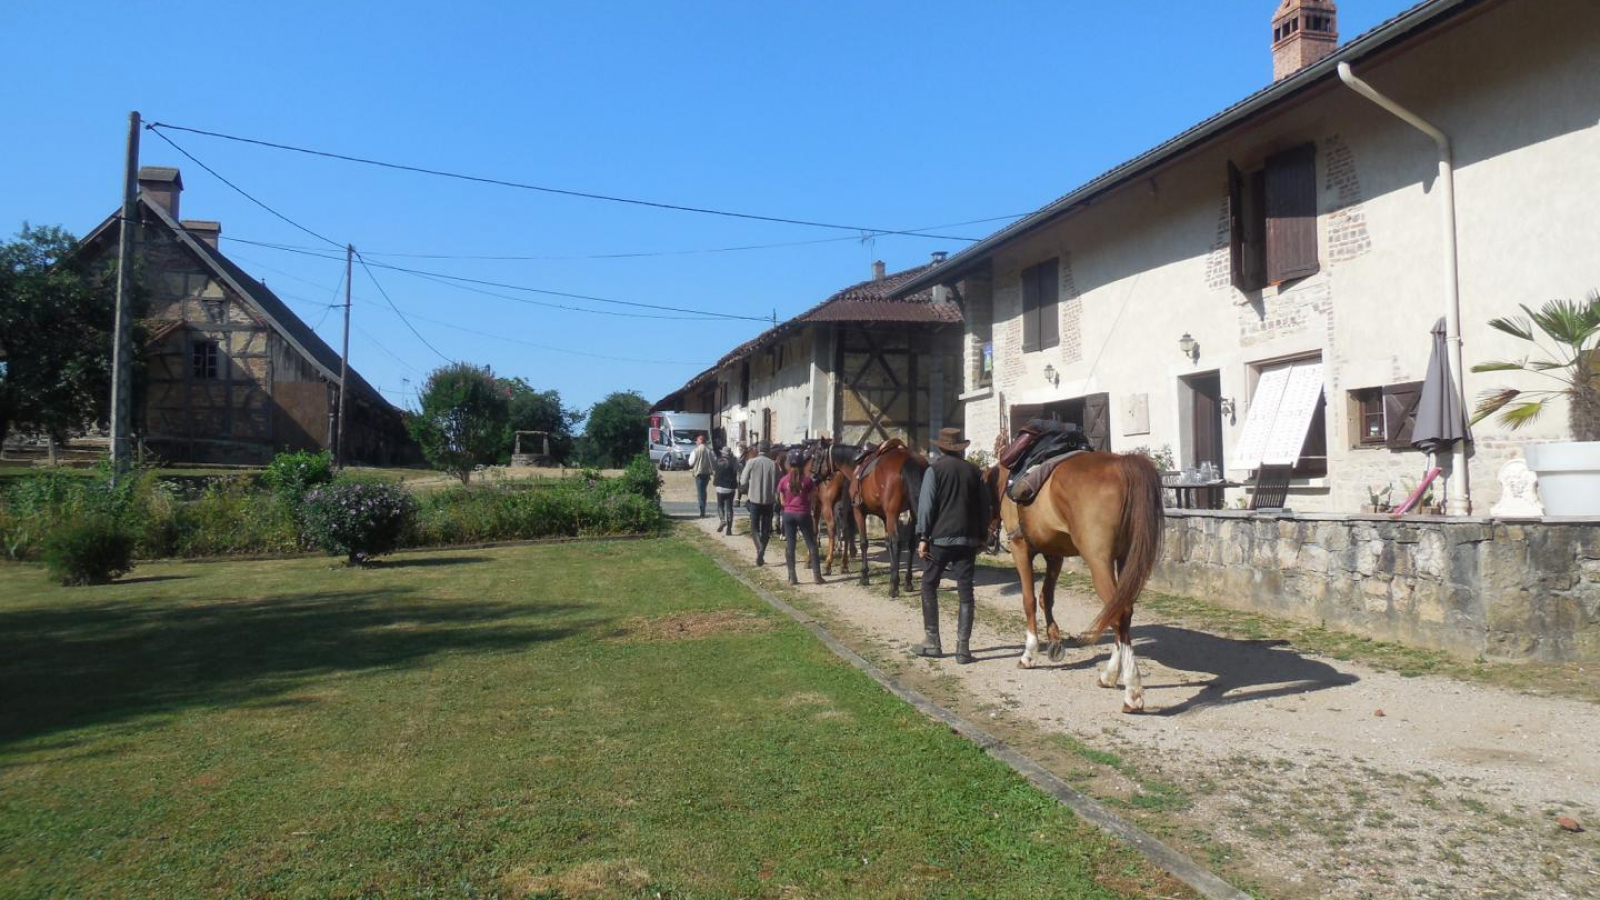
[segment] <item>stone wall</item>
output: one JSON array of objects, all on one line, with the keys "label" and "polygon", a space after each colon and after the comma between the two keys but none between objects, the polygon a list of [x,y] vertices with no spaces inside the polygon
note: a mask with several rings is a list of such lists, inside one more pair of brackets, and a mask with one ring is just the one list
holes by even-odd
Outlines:
[{"label": "stone wall", "polygon": [[1151,586],[1239,609],[1282,616],[1381,639],[1446,651],[1465,658],[1600,662],[1600,521],[1460,519],[1415,517],[1397,521],[1375,516],[1302,515],[1285,518],[1239,511],[1169,511],[1163,559]]}]

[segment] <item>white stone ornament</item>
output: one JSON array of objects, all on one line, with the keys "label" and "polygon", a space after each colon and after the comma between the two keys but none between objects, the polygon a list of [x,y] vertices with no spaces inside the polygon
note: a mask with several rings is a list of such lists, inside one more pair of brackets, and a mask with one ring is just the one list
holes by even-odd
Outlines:
[{"label": "white stone ornament", "polygon": [[1496,517],[1511,518],[1539,517],[1544,515],[1544,509],[1537,495],[1537,475],[1528,468],[1524,459],[1513,459],[1504,464],[1499,470],[1498,479],[1501,485],[1501,497],[1491,510],[1491,515]]}]

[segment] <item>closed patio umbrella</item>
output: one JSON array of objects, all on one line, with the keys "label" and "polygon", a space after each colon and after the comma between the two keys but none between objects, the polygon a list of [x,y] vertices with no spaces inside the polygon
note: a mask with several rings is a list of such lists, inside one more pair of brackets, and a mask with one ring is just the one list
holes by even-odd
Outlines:
[{"label": "closed patio umbrella", "polygon": [[1467,421],[1459,392],[1454,384],[1448,361],[1446,323],[1442,316],[1432,329],[1433,342],[1423,385],[1416,409],[1415,420],[1412,436],[1412,446],[1433,455],[1448,450],[1458,440],[1470,440]]}]

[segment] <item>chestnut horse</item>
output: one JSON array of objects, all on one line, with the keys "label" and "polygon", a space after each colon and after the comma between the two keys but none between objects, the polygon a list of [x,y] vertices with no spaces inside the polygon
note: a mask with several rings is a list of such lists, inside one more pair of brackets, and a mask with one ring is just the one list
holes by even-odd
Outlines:
[{"label": "chestnut horse", "polygon": [[854,469],[854,459],[861,449],[854,445],[835,445],[824,438],[811,458],[811,475],[817,486],[818,525],[825,525],[828,538],[824,571],[825,575],[833,575],[834,557],[842,546],[841,572],[848,573],[851,558],[854,554],[854,521],[850,506],[850,493]]},{"label": "chestnut horse", "polygon": [[1060,462],[1031,505],[1020,507],[1004,493],[1009,472],[998,465],[987,474],[999,515],[1021,584],[1027,626],[1025,648],[1017,665],[1031,669],[1038,657],[1033,559],[1043,554],[1047,565],[1043,594],[1050,660],[1059,661],[1065,653],[1059,629],[1053,617],[1054,593],[1065,556],[1081,556],[1104,607],[1083,636],[1085,645],[1092,645],[1106,628],[1115,627],[1115,645],[1098,682],[1106,688],[1124,684],[1123,713],[1136,713],[1144,709],[1143,687],[1130,637],[1133,608],[1158,559],[1164,526],[1161,476],[1147,456],[1088,451]]},{"label": "chestnut horse", "polygon": [[910,528],[900,525],[901,513],[909,513],[914,527],[916,502],[928,463],[898,440],[892,438],[863,479],[857,468],[854,512],[855,526],[860,536],[860,584],[869,584],[867,556],[869,549],[867,516],[878,516],[884,523],[891,567],[890,596],[898,598],[900,587],[898,575],[902,554],[905,559],[905,589],[912,590],[914,558]]}]

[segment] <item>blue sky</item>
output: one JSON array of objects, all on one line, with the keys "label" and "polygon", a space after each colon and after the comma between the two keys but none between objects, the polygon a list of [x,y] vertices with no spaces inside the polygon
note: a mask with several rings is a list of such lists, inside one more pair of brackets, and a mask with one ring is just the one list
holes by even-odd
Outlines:
[{"label": "blue sky", "polygon": [[[1190,4],[1058,0],[1046,3],[490,3],[126,2],[14,0],[0,5],[0,64],[7,132],[0,224],[11,234],[25,221],[87,232],[117,205],[127,111],[158,121],[436,168],[597,193],[877,228],[918,228],[1027,212],[1254,91],[1270,80],[1269,20],[1277,0],[1191,0]],[[383,263],[559,291],[756,316],[790,316],[868,275],[873,258],[901,270],[961,242],[889,235],[865,243],[846,232],[647,209],[391,172],[174,133],[183,148],[284,214]],[[447,355],[522,377],[582,408],[619,388],[658,398],[764,327],[759,322],[631,318],[555,309],[476,294],[404,273],[377,269],[378,280],[431,344]],[[183,216],[222,220],[225,251],[281,294],[336,347],[340,316],[330,312],[343,263],[227,241],[232,237],[310,247],[320,243],[259,209],[146,131],[141,161],[184,170]],[[443,359],[407,330],[357,268],[351,363],[398,403]],[[1345,0],[1339,7],[1346,41],[1412,4],[1411,0]],[[694,250],[845,237],[778,249],[597,259],[595,255]],[[389,253],[558,257],[494,261],[380,256]],[[943,228],[945,234],[980,237],[1004,223]],[[600,303],[520,296],[595,309]]]}]

